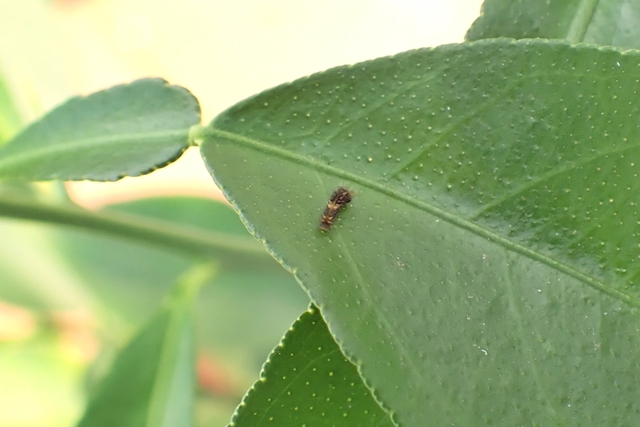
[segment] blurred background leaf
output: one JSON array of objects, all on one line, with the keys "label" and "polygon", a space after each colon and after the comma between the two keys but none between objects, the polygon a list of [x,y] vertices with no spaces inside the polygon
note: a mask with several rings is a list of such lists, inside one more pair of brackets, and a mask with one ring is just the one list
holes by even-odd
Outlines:
[{"label": "blurred background leaf", "polygon": [[[0,299],[18,305],[45,312],[59,310],[75,309],[79,307],[96,308],[84,283],[68,265],[64,256],[60,253],[55,240],[57,235],[51,229],[43,229],[42,225],[18,221],[0,221],[0,231],[4,241],[12,243],[0,245]],[[38,260],[37,268],[33,268],[33,258]]]},{"label": "blurred background leaf", "polygon": [[[15,237],[15,245],[2,247],[5,253],[0,266],[9,272],[0,283],[0,295],[15,304],[27,305],[37,310],[69,310],[84,307],[96,316],[97,329],[103,339],[102,354],[90,372],[89,387],[100,377],[119,343],[154,312],[177,278],[187,270],[193,262],[178,253],[79,230],[50,228],[18,221],[5,221],[7,232],[4,236]],[[271,265],[251,264],[235,270],[224,269],[202,292],[198,301],[199,382],[202,392],[198,400],[198,413],[225,423],[241,396],[258,374],[260,366],[283,331],[308,304],[308,299],[291,276],[275,262]],[[111,207],[107,209],[145,218],[157,218],[186,225],[252,239],[231,208],[225,204],[212,200],[183,197],[140,200]],[[30,268],[29,258],[23,258],[24,253],[34,253],[40,246],[39,269]],[[34,239],[27,239],[29,229]],[[236,268],[244,264],[235,262]],[[42,240],[47,234],[50,240]]]},{"label": "blurred background leaf", "polygon": [[[291,275],[273,261],[274,268],[259,269],[252,265],[232,270],[221,270],[209,285],[204,287],[199,298],[200,336],[230,362],[243,364],[255,373],[281,334],[308,304],[308,299]],[[152,313],[175,281],[191,264],[190,260],[169,251],[104,237],[99,237],[85,232],[69,230],[58,234],[58,247],[94,293],[128,323],[137,324]],[[228,205],[218,201],[186,197],[167,197],[141,200],[110,206],[106,209],[170,221],[236,236],[250,236],[237,215]],[[243,361],[243,355],[250,359]]]},{"label": "blurred background leaf", "polygon": [[[291,275],[273,261],[274,267],[261,268],[256,264],[230,270],[224,268],[201,290],[197,305],[197,334],[200,351],[199,366],[201,390],[208,396],[199,402],[199,413],[206,413],[215,407],[227,419],[240,398],[256,377],[262,364],[282,333],[308,304],[308,299]],[[90,290],[123,324],[136,325],[152,314],[172,285],[189,267],[192,261],[169,250],[162,250],[117,239],[96,236],[82,231],[69,230],[58,232],[57,245]],[[170,221],[236,236],[249,236],[237,215],[227,204],[212,200],[184,197],[169,197],[142,200],[109,206],[110,210]]]},{"label": "blurred background leaf", "polygon": [[191,269],[180,279],[166,303],[166,307],[156,314],[116,356],[110,370],[97,386],[91,397],[84,415],[79,423],[78,427],[109,427],[114,426],[133,427],[144,426],[173,427],[192,426],[195,385],[195,354],[193,306],[200,287],[215,271],[211,265],[202,264]]},{"label": "blurred background leaf", "polygon": [[470,41],[488,38],[509,37],[518,39],[529,38],[565,39],[575,43],[580,42],[636,49],[640,47],[640,3],[635,1],[615,0],[584,1],[580,0],[552,0],[548,1],[534,0],[515,1],[507,0],[486,0],[482,6],[481,16],[475,21],[467,33],[466,39]]},{"label": "blurred background leaf", "polygon": [[23,123],[20,114],[15,105],[12,97],[1,73],[0,74],[0,145],[2,145],[15,135],[22,126]]}]

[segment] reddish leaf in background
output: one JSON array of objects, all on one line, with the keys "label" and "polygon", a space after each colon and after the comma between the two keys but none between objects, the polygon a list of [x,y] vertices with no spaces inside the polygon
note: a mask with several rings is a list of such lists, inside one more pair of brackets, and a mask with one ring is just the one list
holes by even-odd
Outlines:
[{"label": "reddish leaf in background", "polygon": [[235,397],[236,393],[234,389],[228,372],[222,363],[209,355],[204,354],[200,354],[198,358],[196,367],[198,384],[200,389],[210,394],[218,396]]}]

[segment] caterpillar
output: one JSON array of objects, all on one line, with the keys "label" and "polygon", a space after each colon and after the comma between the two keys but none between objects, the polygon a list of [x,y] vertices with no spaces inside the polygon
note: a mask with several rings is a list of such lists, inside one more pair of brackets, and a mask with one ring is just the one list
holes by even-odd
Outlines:
[{"label": "caterpillar", "polygon": [[340,185],[333,193],[328,201],[320,222],[320,227],[324,232],[329,230],[341,209],[347,204],[351,202],[353,193]]}]

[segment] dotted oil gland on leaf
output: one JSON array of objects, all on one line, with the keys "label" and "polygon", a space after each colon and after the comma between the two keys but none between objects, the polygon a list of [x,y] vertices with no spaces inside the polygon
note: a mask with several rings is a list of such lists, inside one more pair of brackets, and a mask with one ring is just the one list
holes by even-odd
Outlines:
[{"label": "dotted oil gland on leaf", "polygon": [[329,200],[321,218],[320,225],[321,230],[325,231],[329,230],[341,209],[352,200],[352,194],[354,193],[341,186],[334,191]]}]

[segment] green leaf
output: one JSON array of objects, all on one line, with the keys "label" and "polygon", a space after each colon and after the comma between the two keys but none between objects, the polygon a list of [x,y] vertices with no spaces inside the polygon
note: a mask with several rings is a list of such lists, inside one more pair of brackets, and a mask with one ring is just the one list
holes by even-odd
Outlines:
[{"label": "green leaf", "polygon": [[318,309],[312,306],[307,312],[303,313],[274,350],[265,365],[260,379],[248,393],[239,407],[230,425],[235,427],[286,426],[366,426],[393,427],[391,419],[378,405],[358,375],[357,368],[344,357],[329,331]]},{"label": "green leaf", "polygon": [[126,176],[135,176],[150,172],[176,160],[189,146],[189,129],[200,122],[200,109],[197,100],[185,89],[178,86],[170,86],[166,81],[159,79],[142,79],[130,84],[118,86],[83,97],[72,98],[29,127],[0,149],[0,178],[17,178],[31,180],[79,180],[86,179],[104,181],[116,180]]},{"label": "green leaf", "polygon": [[603,45],[610,45],[625,48],[640,48],[640,2],[624,0],[521,0],[516,2],[508,0],[484,0],[480,16],[473,24],[465,38],[470,41],[488,38],[509,37],[520,39],[525,38],[534,38],[565,39],[575,43],[582,42]]},{"label": "green leaf", "polygon": [[117,356],[110,371],[90,401],[86,411],[78,426],[83,427],[141,426],[152,427],[188,426],[192,425],[195,382],[195,364],[192,310],[193,302],[199,288],[212,272],[208,266],[200,266],[190,271],[182,280],[165,308],[157,314]]},{"label": "green leaf", "polygon": [[[578,426],[633,425],[640,423],[636,378],[640,375],[639,289],[640,225],[636,196],[640,190],[640,130],[636,94],[640,89],[640,54],[540,40],[516,41],[501,39],[412,51],[317,74],[260,94],[229,109],[211,124],[200,150],[217,182],[254,232],[307,289],[339,343],[384,407],[391,410],[400,426],[447,425],[574,425]],[[341,184],[353,192],[353,199],[325,234],[318,223],[331,193]]]},{"label": "green leaf", "polygon": [[0,73],[0,145],[2,144],[14,135],[22,126],[22,121],[19,113],[14,103],[11,95],[2,75]]}]

